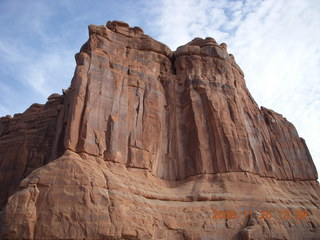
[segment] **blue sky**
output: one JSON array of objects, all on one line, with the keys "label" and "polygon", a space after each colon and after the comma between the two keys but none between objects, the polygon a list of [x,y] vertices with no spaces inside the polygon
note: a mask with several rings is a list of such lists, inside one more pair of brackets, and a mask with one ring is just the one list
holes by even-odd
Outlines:
[{"label": "blue sky", "polygon": [[300,136],[305,139],[318,169],[320,170],[320,33],[320,4],[319,0],[202,0],[159,0],[131,1],[57,0],[53,1],[37,0],[0,0],[0,116],[22,112],[34,102],[45,103],[47,97],[54,92],[61,93],[61,89],[68,87],[72,78],[75,66],[74,56],[88,37],[87,25],[92,24],[103,25],[109,20],[121,20],[127,22],[132,26],[140,26],[145,33],[166,44],[173,50],[196,37],[213,37],[219,42],[227,42],[228,51],[234,55],[237,62],[245,73],[247,86],[258,104],[279,112],[296,126]]}]

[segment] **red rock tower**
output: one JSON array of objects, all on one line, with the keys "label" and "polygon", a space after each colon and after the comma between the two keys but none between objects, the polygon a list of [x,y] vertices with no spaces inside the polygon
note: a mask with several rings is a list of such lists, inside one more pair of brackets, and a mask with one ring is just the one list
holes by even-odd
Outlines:
[{"label": "red rock tower", "polygon": [[220,46],[213,38],[195,39],[173,52],[165,45],[144,34],[139,27],[130,28],[126,23],[114,21],[102,26],[89,25],[89,38],[76,56],[77,67],[69,89],[63,91],[63,95],[52,94],[45,105],[34,104],[22,114],[0,118],[0,179],[1,235],[3,239],[251,239],[320,239],[320,191],[317,172],[304,140],[300,138],[294,126],[279,114],[265,108],[259,108],[246,87],[243,73],[223,42]]}]

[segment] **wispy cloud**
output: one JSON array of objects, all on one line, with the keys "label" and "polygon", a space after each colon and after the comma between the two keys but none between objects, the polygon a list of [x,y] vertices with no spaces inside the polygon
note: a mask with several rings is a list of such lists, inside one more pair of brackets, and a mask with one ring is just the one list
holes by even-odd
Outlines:
[{"label": "wispy cloud", "polygon": [[[0,5],[0,20],[2,23],[11,23],[10,28],[4,24],[0,26],[1,33],[0,40],[1,90],[7,89],[0,97],[0,115],[11,114],[23,111],[34,102],[44,103],[47,96],[54,92],[61,92],[61,88],[66,88],[70,82],[75,65],[73,56],[80,46],[70,47],[70,41],[66,41],[66,36],[57,32],[56,26],[53,25],[52,19],[55,15],[58,9],[57,7],[53,8],[48,4],[42,1],[30,1],[26,4],[19,1],[11,0],[13,1],[3,1]],[[60,27],[65,25],[59,24]]]},{"label": "wispy cloud", "polygon": [[249,89],[259,104],[275,110],[282,114],[296,126],[301,136],[305,138],[318,169],[320,169],[320,138],[318,134],[320,130],[320,44],[320,3],[316,0],[309,0],[303,1],[299,0],[281,1],[276,0],[238,1],[230,1],[220,0],[216,1],[202,0],[173,1],[165,0],[152,9],[157,15],[156,21],[149,23],[157,26],[154,35],[174,49],[196,37],[204,37],[209,36],[214,37],[217,41],[228,43],[229,52],[234,54],[238,63],[244,71]]},{"label": "wispy cloud", "polygon": [[320,6],[318,1],[301,1],[297,0],[283,1],[270,0],[262,2],[255,12],[250,13],[239,26],[234,36],[231,36],[229,40],[230,44],[229,49],[233,51],[243,69],[246,74],[248,86],[259,104],[272,108],[284,115],[289,121],[293,122],[302,137],[305,138],[318,169],[320,169],[320,150],[318,145],[320,142],[320,137],[316,136],[315,132],[320,132],[320,96],[319,92],[320,76],[320,47],[318,43],[320,42]]},{"label": "wispy cloud", "polygon": [[229,39],[245,17],[250,13],[255,11],[259,6],[260,0],[247,2],[247,1],[238,0],[234,1],[220,0],[215,1],[207,0],[186,0],[182,1],[177,0],[173,1],[167,0],[159,2],[150,1],[149,4],[150,11],[152,11],[155,16],[153,21],[149,22],[151,32],[153,29],[153,35],[170,46],[173,50],[178,47],[188,42],[195,37],[201,37],[212,36],[221,41]]},{"label": "wispy cloud", "polygon": [[[22,97],[26,97],[25,105],[18,102],[19,107],[22,111],[33,102],[36,101],[43,102],[45,98],[53,92],[57,92],[61,93],[61,87],[67,87],[72,76],[74,65],[73,52],[71,52],[67,49],[57,49],[56,47],[39,53],[32,56],[28,55],[28,52],[32,51],[28,46],[14,48],[11,43],[5,42],[0,40],[0,53],[2,56],[1,63],[7,66],[6,69],[8,75],[10,75],[11,79],[3,79],[0,86],[2,91],[7,90],[2,94],[0,105],[2,110],[0,113],[7,114],[12,112],[3,113],[9,108],[5,106],[13,103],[12,98],[18,91],[22,91]],[[30,103],[28,100],[28,94],[32,95]],[[15,86],[19,83],[19,87]]]}]

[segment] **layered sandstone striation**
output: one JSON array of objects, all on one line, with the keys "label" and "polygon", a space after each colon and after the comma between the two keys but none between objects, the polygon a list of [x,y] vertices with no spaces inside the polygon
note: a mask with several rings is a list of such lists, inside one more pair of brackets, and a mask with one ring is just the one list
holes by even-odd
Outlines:
[{"label": "layered sandstone striation", "polygon": [[[304,140],[300,138],[294,126],[279,114],[265,108],[259,108],[246,87],[243,73],[228,50],[226,44],[218,44],[213,38],[195,39],[173,52],[168,47],[146,35],[139,27],[130,28],[126,23],[114,21],[102,26],[89,25],[89,38],[76,56],[77,67],[70,87],[63,95],[53,95],[45,105],[33,105],[22,115],[0,119],[0,161],[1,207],[5,206],[1,213],[1,234],[2,238],[51,239],[295,239],[320,239],[320,189],[317,180],[317,172]],[[233,210],[239,213],[236,219],[212,219],[214,209],[218,211]],[[294,213],[304,210],[309,216],[304,219],[295,218]],[[269,219],[262,219],[260,211],[270,211],[274,214]],[[288,211],[292,216],[288,219],[283,219],[278,211]]]}]

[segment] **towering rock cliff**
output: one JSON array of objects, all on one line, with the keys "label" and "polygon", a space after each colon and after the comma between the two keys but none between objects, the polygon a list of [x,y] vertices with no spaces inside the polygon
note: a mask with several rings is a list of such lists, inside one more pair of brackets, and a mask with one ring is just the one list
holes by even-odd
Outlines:
[{"label": "towering rock cliff", "polygon": [[146,35],[139,27],[130,28],[126,23],[115,21],[102,26],[89,25],[89,39],[76,56],[77,65],[70,88],[61,95],[51,95],[45,105],[32,105],[25,113],[0,119],[0,180],[1,238],[34,239],[260,239],[320,239],[320,190],[315,167],[304,140],[299,137],[293,125],[280,115],[271,110],[257,106],[246,87],[243,73],[228,50],[226,44],[218,44],[213,38],[195,39],[173,52],[168,47]]}]

